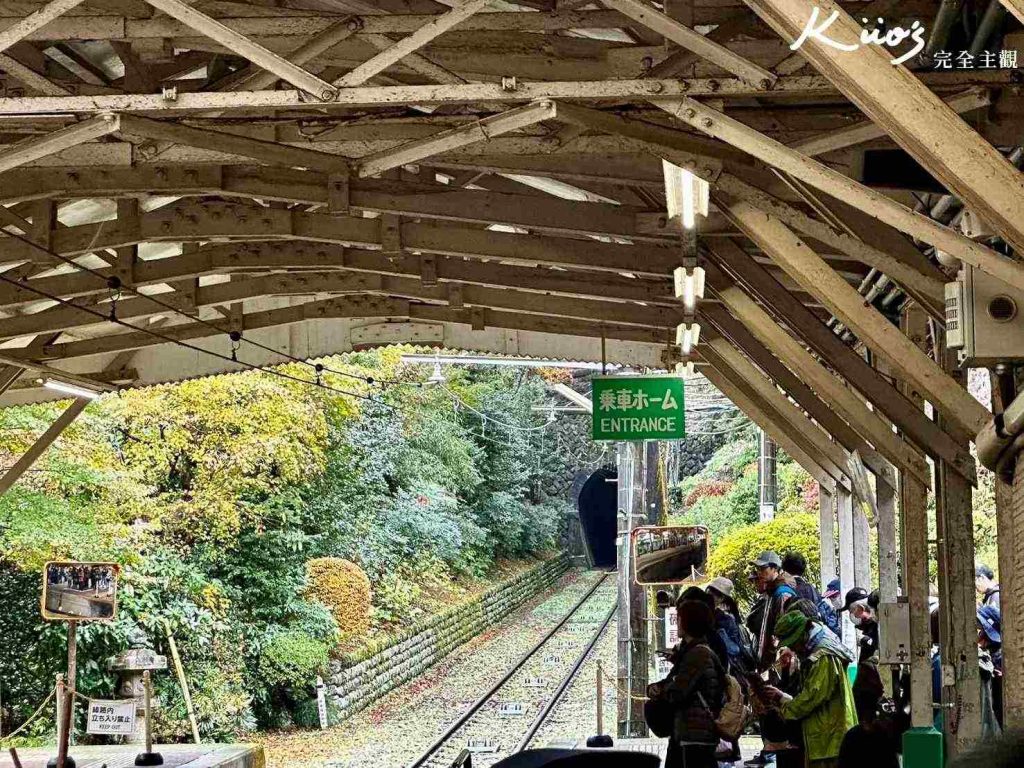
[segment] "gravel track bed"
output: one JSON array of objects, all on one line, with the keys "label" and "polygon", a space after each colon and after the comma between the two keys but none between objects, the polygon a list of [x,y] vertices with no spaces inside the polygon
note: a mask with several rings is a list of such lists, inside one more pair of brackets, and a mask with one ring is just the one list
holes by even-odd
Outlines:
[{"label": "gravel track bed", "polygon": [[[559,582],[486,632],[467,643],[415,681],[392,692],[370,708],[325,731],[296,731],[273,734],[266,741],[268,768],[294,768],[314,766],[329,768],[404,768],[496,682],[514,662],[540,640],[602,576],[600,572],[572,570]],[[592,637],[592,631],[569,630],[568,625],[550,641],[561,647],[541,650],[516,677],[520,684],[508,692],[526,704],[523,716],[499,717],[497,703],[488,704],[458,735],[458,749],[452,749],[452,760],[470,737],[494,739],[505,749],[513,748],[537,712]],[[575,619],[596,624],[603,620],[615,597],[615,580],[611,576],[583,607]],[[524,681],[530,677],[550,678],[550,687],[530,697]],[[486,733],[469,733],[469,727],[486,715]],[[490,755],[474,755],[474,765],[487,765]],[[516,700],[509,695],[499,695],[497,702]],[[563,656],[558,664],[550,657]],[[438,760],[435,765],[448,765]]]}]

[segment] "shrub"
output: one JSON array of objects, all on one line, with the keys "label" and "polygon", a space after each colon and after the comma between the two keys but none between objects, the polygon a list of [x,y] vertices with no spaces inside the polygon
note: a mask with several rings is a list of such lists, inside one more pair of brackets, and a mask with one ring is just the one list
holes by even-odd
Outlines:
[{"label": "shrub", "polygon": [[277,633],[271,636],[262,649],[259,662],[259,671],[267,685],[289,688],[301,688],[314,684],[316,676],[326,670],[329,658],[327,645],[299,631],[291,630]]},{"label": "shrub", "polygon": [[307,596],[320,602],[331,611],[343,637],[364,633],[369,629],[370,621],[371,593],[369,579],[359,566],[341,558],[325,557],[307,561]]},{"label": "shrub", "polygon": [[716,480],[706,480],[698,483],[688,494],[685,499],[685,503],[687,507],[691,507],[703,498],[722,496],[728,493],[732,486],[732,484],[726,481]]},{"label": "shrub", "polygon": [[778,517],[770,522],[753,524],[738,528],[724,535],[712,550],[708,564],[709,577],[724,576],[733,580],[738,598],[749,602],[754,596],[747,580],[751,562],[764,550],[774,550],[781,556],[790,551],[799,551],[806,557],[808,569],[805,577],[810,581],[816,581],[820,563],[817,516],[810,514],[791,514]]}]

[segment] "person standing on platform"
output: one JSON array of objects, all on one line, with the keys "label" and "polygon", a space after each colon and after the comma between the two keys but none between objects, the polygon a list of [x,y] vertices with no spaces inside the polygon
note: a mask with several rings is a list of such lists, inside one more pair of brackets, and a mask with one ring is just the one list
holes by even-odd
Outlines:
[{"label": "person standing on platform", "polygon": [[664,681],[649,686],[649,695],[653,698],[664,698],[672,707],[672,728],[664,764],[665,768],[717,768],[716,751],[719,741],[715,720],[722,706],[725,690],[725,671],[714,652],[708,645],[706,639],[713,631],[714,617],[710,608],[703,602],[696,600],[683,600],[677,604],[677,618],[680,640],[679,647],[672,656],[673,666],[669,675]]},{"label": "person standing on platform", "polygon": [[980,604],[983,606],[994,606],[997,610],[1001,610],[1000,599],[1000,585],[995,581],[993,569],[985,564],[976,565],[975,574],[976,591],[980,596]]},{"label": "person standing on platform", "polygon": [[820,625],[812,622],[800,611],[792,611],[783,615],[776,624],[775,630],[779,646],[792,649],[800,659],[800,685],[798,694],[791,697],[774,687],[765,688],[764,695],[776,703],[784,720],[800,723],[808,768],[835,768],[844,736],[858,722],[851,689],[846,671],[846,659],[840,643]]}]

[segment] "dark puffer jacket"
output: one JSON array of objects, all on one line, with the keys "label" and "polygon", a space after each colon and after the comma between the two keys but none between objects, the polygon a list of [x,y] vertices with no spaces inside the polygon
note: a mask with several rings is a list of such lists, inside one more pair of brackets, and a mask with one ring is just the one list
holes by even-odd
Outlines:
[{"label": "dark puffer jacket", "polygon": [[666,693],[675,710],[673,741],[680,742],[718,744],[714,720],[721,708],[724,696],[724,670],[716,655],[703,639],[680,646],[673,658],[674,665],[666,688]]}]

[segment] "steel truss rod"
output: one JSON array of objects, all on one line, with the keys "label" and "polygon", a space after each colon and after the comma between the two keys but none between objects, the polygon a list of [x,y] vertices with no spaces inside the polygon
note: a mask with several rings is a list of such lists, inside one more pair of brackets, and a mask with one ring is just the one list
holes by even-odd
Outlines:
[{"label": "steel truss rod", "polygon": [[124,114],[121,118],[121,132],[157,141],[166,141],[224,153],[244,156],[267,163],[280,165],[291,168],[302,168],[330,173],[348,173],[349,163],[346,158],[320,151],[250,138],[245,136],[206,129],[200,129],[176,123]]},{"label": "steel truss rod", "polygon": [[359,175],[363,177],[378,175],[384,171],[458,148],[532,125],[542,121],[555,118],[557,113],[554,102],[544,100],[478,120],[469,124],[360,158],[355,164]]},{"label": "steel truss rod", "polygon": [[[424,286],[419,277],[334,272],[260,277],[198,287],[188,303],[196,308],[231,304],[235,302],[277,295],[340,294],[373,294],[430,301],[448,301],[449,293],[445,286]],[[587,319],[653,328],[672,329],[685,318],[681,309],[643,307],[629,303],[592,299],[557,297],[509,288],[497,289],[468,285],[459,288],[460,301],[466,305],[580,319]],[[98,305],[84,305],[80,308],[62,305],[30,314],[0,319],[0,338],[11,338],[24,335],[71,331],[103,322],[95,315],[97,308],[106,311],[110,305],[105,302]],[[159,294],[152,297],[136,296],[121,299],[111,310],[119,320],[134,320],[167,313],[168,298],[174,302],[175,294]]]},{"label": "steel truss rod", "polygon": [[[862,27],[833,0],[745,0],[746,4],[787,41],[796,41],[813,13],[831,21],[827,34],[831,39],[856,46],[851,50],[840,50],[812,35],[804,40],[799,52],[941,183],[987,221],[1018,252],[1024,251],[1024,222],[1020,219],[1024,204],[1024,177],[998,150],[981,137],[904,66],[891,63],[891,52],[881,46],[859,44]],[[1020,288],[1024,285],[1024,268],[1015,281],[1001,277]],[[973,264],[971,259],[954,254]]]},{"label": "steel truss rod", "polygon": [[[787,146],[810,157],[828,153],[860,144],[886,136],[885,130],[871,120],[865,121],[816,136],[789,143]],[[945,98],[944,102],[957,113],[961,114],[990,106],[993,102],[992,93],[989,89],[979,87]]]},{"label": "steel truss rod", "polygon": [[628,17],[686,49],[730,72],[756,88],[763,90],[770,89],[777,79],[775,75],[741,56],[661,12],[641,0],[605,0],[604,4],[617,10]]},{"label": "steel truss rod", "polygon": [[53,82],[39,73],[10,56],[6,54],[0,54],[0,70],[4,71],[30,88],[48,96],[70,96],[71,92]]},{"label": "steel truss rod", "polygon": [[411,34],[390,46],[335,81],[333,85],[345,88],[357,86],[396,63],[406,56],[416,51],[434,39],[487,6],[490,0],[461,0],[449,10],[427,23]]},{"label": "steel truss rod", "polygon": [[[137,261],[133,268],[132,283],[133,288],[164,283],[171,284],[207,275],[239,272],[250,274],[284,269],[312,280],[331,271],[362,272],[378,274],[422,277],[428,264],[439,283],[464,283],[492,288],[511,288],[548,294],[678,307],[670,279],[629,278],[607,272],[554,270],[534,266],[488,263],[472,259],[425,255],[386,255],[380,252],[348,247],[338,243],[299,241],[292,240],[205,246],[201,249],[172,258]],[[110,291],[106,279],[115,272],[111,267],[89,272],[78,272],[30,279],[24,287],[0,285],[0,308],[10,311],[38,301],[39,297],[28,286],[69,299],[91,296],[104,299]]]},{"label": "steel truss rod", "polygon": [[[172,113],[261,109],[321,109],[425,104],[522,103],[546,98],[612,101],[627,101],[643,98],[674,99],[686,96],[705,96],[717,98],[778,97],[833,95],[837,92],[828,79],[818,76],[791,76],[779,79],[770,91],[756,89],[736,78],[655,79],[517,82],[514,88],[503,87],[500,83],[482,83],[353,87],[342,89],[336,98],[328,102],[311,104],[302,90],[264,90],[240,92],[182,92],[167,98],[161,94],[119,94],[59,97],[10,97],[0,99],[0,115],[92,114],[109,111],[118,112]],[[978,71],[966,78],[956,73],[939,73],[924,77],[925,82],[939,90],[956,91],[975,85],[995,87],[1011,83],[1009,70]]]},{"label": "steel truss rod", "polygon": [[182,0],[146,0],[147,3],[200,33],[248,59],[283,80],[323,101],[332,101],[337,97],[338,89],[334,86],[211,17],[197,10]]},{"label": "steel truss rod", "polygon": [[[924,241],[1024,291],[1024,266],[969,238],[802,154],[693,99],[655,100],[657,105],[684,122],[706,133],[741,149],[786,173],[875,217],[898,230]],[[1019,193],[1018,205],[1024,205],[1024,193]],[[1015,173],[1020,174],[1001,158]]]},{"label": "steel truss rod", "polygon": [[112,114],[104,114],[53,132],[44,136],[17,144],[0,154],[0,173],[60,152],[77,145],[115,132],[119,129],[120,118]]},{"label": "steel truss rod", "polygon": [[23,19],[0,31],[0,53],[48,24],[55,19],[81,4],[84,0],[53,0]]}]

